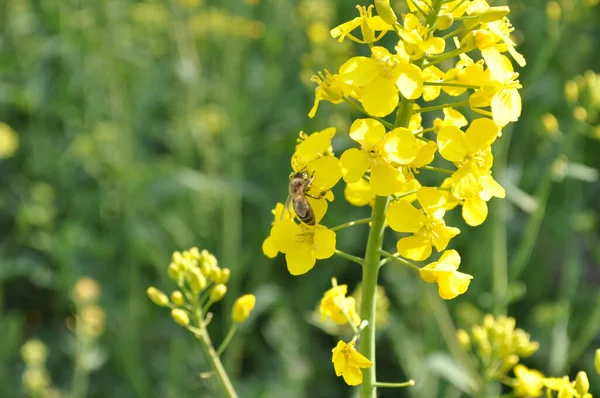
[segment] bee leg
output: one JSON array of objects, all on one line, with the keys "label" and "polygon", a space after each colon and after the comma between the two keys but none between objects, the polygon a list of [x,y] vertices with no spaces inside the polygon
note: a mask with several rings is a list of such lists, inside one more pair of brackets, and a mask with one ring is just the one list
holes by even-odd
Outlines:
[{"label": "bee leg", "polygon": [[314,199],[321,199],[326,195],[328,191],[323,191],[325,192],[321,192],[318,196],[314,196],[307,193],[304,195]]}]

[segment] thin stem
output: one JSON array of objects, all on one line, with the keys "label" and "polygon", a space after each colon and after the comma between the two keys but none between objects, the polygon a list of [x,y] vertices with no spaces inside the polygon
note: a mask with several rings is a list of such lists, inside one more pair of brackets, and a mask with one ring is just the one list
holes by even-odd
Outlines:
[{"label": "thin stem", "polygon": [[447,40],[447,39],[456,35],[461,32],[465,29],[464,25],[461,25],[460,27],[454,30],[442,37],[443,40]]},{"label": "thin stem", "polygon": [[401,383],[385,382],[378,382],[374,383],[375,388],[376,387],[385,388],[397,388],[410,387],[415,385],[415,381],[413,380],[409,380],[409,381]]},{"label": "thin stem", "polygon": [[360,389],[361,393],[361,398],[371,398],[376,397],[376,390],[375,386],[376,378],[375,352],[376,310],[376,292],[378,277],[380,256],[380,252],[382,245],[385,226],[385,215],[389,201],[389,197],[382,197],[378,196],[375,201],[372,213],[372,223],[369,235],[366,249],[365,260],[363,267],[361,305],[361,319],[368,321],[368,325],[363,330],[361,334],[360,345],[360,352],[374,363],[371,368],[365,370],[363,374],[363,382]]},{"label": "thin stem", "polygon": [[346,309],[345,308],[342,312],[345,317],[348,321],[349,324],[353,330],[355,336],[357,336],[360,332],[360,331],[354,323]]},{"label": "thin stem", "polygon": [[357,104],[353,101],[346,97],[343,97],[344,101],[360,112],[364,114],[373,119],[377,120],[389,129],[395,128],[394,127],[394,125],[381,118],[370,115],[363,107]]},{"label": "thin stem", "polygon": [[459,83],[455,83],[440,81],[439,82],[435,81],[430,81],[428,82],[423,82],[423,85],[428,86],[432,86],[453,87],[458,87],[463,88],[478,89],[481,87],[480,86],[465,84]]},{"label": "thin stem", "polygon": [[349,222],[330,228],[330,230],[335,232],[348,227],[355,226],[353,225],[365,224],[369,223],[371,220],[370,216],[369,218],[366,218],[353,221]]},{"label": "thin stem", "polygon": [[217,355],[220,356],[224,351],[234,336],[236,332],[237,328],[237,323],[233,323],[229,329],[227,334],[223,341],[216,351]]},{"label": "thin stem", "polygon": [[433,171],[440,172],[446,174],[453,174],[455,171],[447,169],[430,166],[425,166],[420,169]]},{"label": "thin stem", "polygon": [[421,268],[415,264],[403,258],[396,254],[393,254],[383,250],[380,250],[380,253],[385,257],[391,260],[394,260],[403,264],[409,267],[418,272],[419,272]]},{"label": "thin stem", "polygon": [[423,65],[423,69],[425,69],[429,67],[440,63],[448,59],[458,56],[463,53],[464,53],[464,49],[460,48],[457,49],[449,52],[438,56],[431,56],[427,58],[428,62],[427,63]]},{"label": "thin stem", "polygon": [[[72,386],[71,397],[76,398],[83,398],[87,396],[89,380],[89,373],[83,363],[83,358],[88,350],[89,342],[90,337],[85,335],[85,329],[78,324],[75,329],[76,341],[76,349],[74,363],[74,369]],[[81,315],[80,314],[81,309],[78,304],[76,313],[78,319]]]},{"label": "thin stem", "polygon": [[363,259],[346,253],[336,249],[335,254],[341,257],[354,262],[362,266],[364,264],[364,260]]},{"label": "thin stem", "polygon": [[414,109],[413,112],[414,114],[446,109],[444,108],[449,108],[462,107],[469,106],[469,102],[467,101],[463,101],[465,102],[461,102],[450,104],[443,104],[435,106],[419,108],[420,109]]}]

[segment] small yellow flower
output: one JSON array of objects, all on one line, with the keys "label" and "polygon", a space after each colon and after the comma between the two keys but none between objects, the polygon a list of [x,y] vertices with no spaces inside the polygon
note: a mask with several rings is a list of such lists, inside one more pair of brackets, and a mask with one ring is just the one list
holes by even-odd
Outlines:
[{"label": "small yellow flower", "polygon": [[321,100],[325,100],[335,104],[343,102],[345,97],[351,97],[358,98],[355,87],[344,82],[338,74],[332,74],[327,70],[324,71],[312,76],[311,81],[319,84],[315,90],[315,98],[313,106],[308,114],[310,118],[314,118]]},{"label": "small yellow flower", "polygon": [[236,323],[240,323],[246,320],[253,309],[255,305],[256,298],[253,294],[247,294],[240,297],[236,300],[232,309],[232,320]]},{"label": "small yellow flower", "polygon": [[316,263],[316,259],[321,259],[330,258],[335,253],[336,237],[336,233],[321,225],[311,227],[304,224],[296,224],[292,219],[286,219],[279,222],[276,222],[271,231],[274,245],[278,251],[285,253],[286,262],[289,272],[293,275],[300,275],[305,273],[312,269]]},{"label": "small yellow flower", "polygon": [[515,365],[514,371],[516,378],[516,383],[514,386],[514,392],[516,397],[540,397],[542,394],[544,375],[537,370],[529,369],[525,366],[521,364]]},{"label": "small yellow flower", "polygon": [[337,345],[332,351],[332,360],[337,377],[343,376],[344,380],[348,385],[353,386],[361,384],[363,379],[361,368],[369,368],[372,366],[372,362],[367,358],[354,349],[354,342],[346,343],[340,340]]},{"label": "small yellow flower", "polygon": [[574,386],[575,383],[570,381],[569,376],[564,376],[561,378],[556,377],[554,378],[544,378],[542,381],[545,387],[550,391],[554,391],[558,392],[558,398],[572,398],[576,397],[579,398],[580,396],[577,392]]},{"label": "small yellow flower", "polygon": [[12,157],[16,152],[19,146],[19,137],[10,126],[5,123],[0,122],[0,159]]},{"label": "small yellow flower", "polygon": [[[393,29],[392,25],[391,25],[386,22],[379,16],[373,16],[372,11],[375,6],[371,5],[367,7],[356,6],[359,12],[360,16],[342,24],[332,29],[330,33],[333,38],[339,38],[338,41],[342,42],[346,36],[355,42],[363,44],[372,43],[381,39],[388,31]],[[363,39],[359,39],[351,33],[354,29],[360,26]],[[375,32],[380,31],[381,33],[375,37]]]},{"label": "small yellow flower", "polygon": [[407,13],[404,18],[404,26],[400,31],[400,35],[404,43],[404,48],[411,58],[411,59],[416,60],[421,58],[425,55],[435,55],[443,53],[445,48],[445,41],[440,37],[430,36],[428,27],[422,25],[417,16],[411,13]]},{"label": "small yellow flower", "polygon": [[325,321],[329,316],[336,324],[344,325],[348,323],[348,318],[351,318],[353,324],[357,326],[360,324],[360,318],[356,311],[356,302],[354,296],[346,297],[347,293],[347,285],[337,285],[326,291],[321,300],[320,305],[321,321]]},{"label": "small yellow flower", "polygon": [[446,300],[450,300],[467,291],[470,282],[473,277],[471,275],[462,273],[457,271],[461,260],[459,254],[454,250],[449,250],[444,252],[438,261],[431,263],[420,269],[420,275],[423,280],[430,283],[438,282],[439,293],[440,297]]},{"label": "small yellow flower", "polygon": [[447,195],[435,188],[423,187],[417,193],[417,198],[422,208],[418,209],[405,200],[399,200],[391,203],[386,216],[387,222],[392,229],[398,232],[412,233],[413,236],[402,238],[397,243],[398,253],[404,257],[417,261],[426,260],[431,254],[433,245],[439,251],[444,250],[452,238],[460,233],[460,229],[446,226],[443,218],[446,210]]}]

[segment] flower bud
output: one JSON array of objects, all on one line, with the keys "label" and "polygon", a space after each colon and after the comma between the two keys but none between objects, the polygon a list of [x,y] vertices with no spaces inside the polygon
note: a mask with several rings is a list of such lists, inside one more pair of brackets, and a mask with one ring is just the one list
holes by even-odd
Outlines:
[{"label": "flower bud", "polygon": [[575,81],[571,80],[570,80],[565,83],[565,93],[567,100],[571,103],[577,102],[578,98],[579,90],[577,85]]},{"label": "flower bud", "polygon": [[177,306],[183,306],[185,303],[185,299],[181,291],[173,291],[171,294],[170,299],[171,297],[171,302]]},{"label": "flower bud", "polygon": [[578,394],[581,396],[585,395],[588,391],[590,386],[589,381],[587,375],[584,371],[579,371],[576,377],[575,388]]},{"label": "flower bud", "polygon": [[204,290],[207,285],[207,281],[204,275],[196,268],[191,270],[188,274],[188,279],[193,292],[198,293]]},{"label": "flower bud", "polygon": [[595,367],[596,370],[599,375],[600,373],[600,349],[597,349],[595,353],[594,363]]},{"label": "flower bud", "polygon": [[154,287],[149,287],[147,290],[147,294],[149,298],[150,298],[152,302],[159,306],[164,307],[168,306],[169,302],[168,298],[163,292],[159,290]]},{"label": "flower bud", "polygon": [[174,281],[178,281],[181,275],[181,270],[180,266],[176,263],[171,263],[168,268],[168,275],[170,279]]},{"label": "flower bud", "polygon": [[215,286],[211,289],[210,296],[210,300],[213,302],[217,302],[221,300],[225,295],[227,291],[227,287],[223,284],[219,284]]},{"label": "flower bud", "polygon": [[551,2],[547,3],[546,10],[547,15],[550,20],[558,22],[561,18],[561,8],[558,2],[554,1],[549,1]]},{"label": "flower bud", "polygon": [[458,329],[456,334],[458,340],[465,351],[467,351],[471,348],[470,338],[467,332],[463,329]]},{"label": "flower bud", "polygon": [[47,360],[48,351],[46,345],[42,341],[35,339],[26,342],[21,348],[21,355],[25,363],[30,366],[35,366],[43,364]]},{"label": "flower bud", "polygon": [[375,0],[375,5],[378,15],[387,23],[391,25],[395,24],[397,22],[397,18],[394,11],[390,5],[390,0]]},{"label": "flower bud", "polygon": [[215,281],[216,283],[225,284],[229,281],[231,272],[229,268],[223,268],[219,270],[218,274],[215,279],[217,279]]},{"label": "flower bud", "polygon": [[503,373],[507,373],[509,371],[519,362],[519,357],[513,353],[502,358],[502,369]]},{"label": "flower bud", "polygon": [[483,326],[489,333],[493,329],[495,325],[495,321],[493,315],[489,314],[486,314],[484,317],[483,322]]},{"label": "flower bud", "polygon": [[477,18],[479,22],[486,23],[493,22],[501,19],[510,13],[510,10],[508,6],[496,6],[487,8],[480,12],[476,12]]},{"label": "flower bud", "polygon": [[438,20],[437,18],[436,25],[437,29],[441,30],[445,30],[451,27],[454,21],[454,17],[453,17],[452,13],[445,13],[440,15],[439,14]]},{"label": "flower bud", "polygon": [[189,325],[190,321],[189,317],[186,311],[185,311],[181,309],[174,309],[171,311],[171,315],[175,322],[181,326],[185,327]]},{"label": "flower bud", "polygon": [[472,51],[477,47],[475,33],[474,31],[470,31],[460,42],[460,48],[466,53]]},{"label": "flower bud", "polygon": [[559,125],[558,121],[554,115],[550,113],[547,113],[542,116],[542,123],[544,130],[549,136],[554,137],[558,135],[559,131]]},{"label": "flower bud", "polygon": [[577,120],[581,122],[584,122],[587,118],[587,111],[584,107],[580,106],[577,106],[573,111],[573,117]]},{"label": "flower bud", "polygon": [[232,318],[233,322],[240,323],[246,320],[254,307],[256,299],[254,295],[250,294],[242,296],[236,300],[232,309]]},{"label": "flower bud", "polygon": [[72,294],[73,300],[78,303],[83,303],[92,302],[97,300],[100,294],[100,287],[98,283],[93,278],[87,277],[81,277],[76,283],[73,289]]},{"label": "flower bud", "polygon": [[85,307],[81,310],[77,319],[77,323],[76,327],[81,329],[87,336],[97,337],[103,334],[105,327],[105,322],[106,316],[104,310],[100,307],[96,305],[91,305]]}]

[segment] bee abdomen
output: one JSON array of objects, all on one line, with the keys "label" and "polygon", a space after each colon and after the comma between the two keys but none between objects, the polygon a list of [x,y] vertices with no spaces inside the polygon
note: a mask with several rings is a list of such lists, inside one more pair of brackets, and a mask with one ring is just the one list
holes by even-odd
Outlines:
[{"label": "bee abdomen", "polygon": [[305,215],[306,216],[301,217],[299,216],[297,217],[301,220],[300,221],[310,226],[314,226],[316,221],[314,212],[310,211],[307,211]]}]

